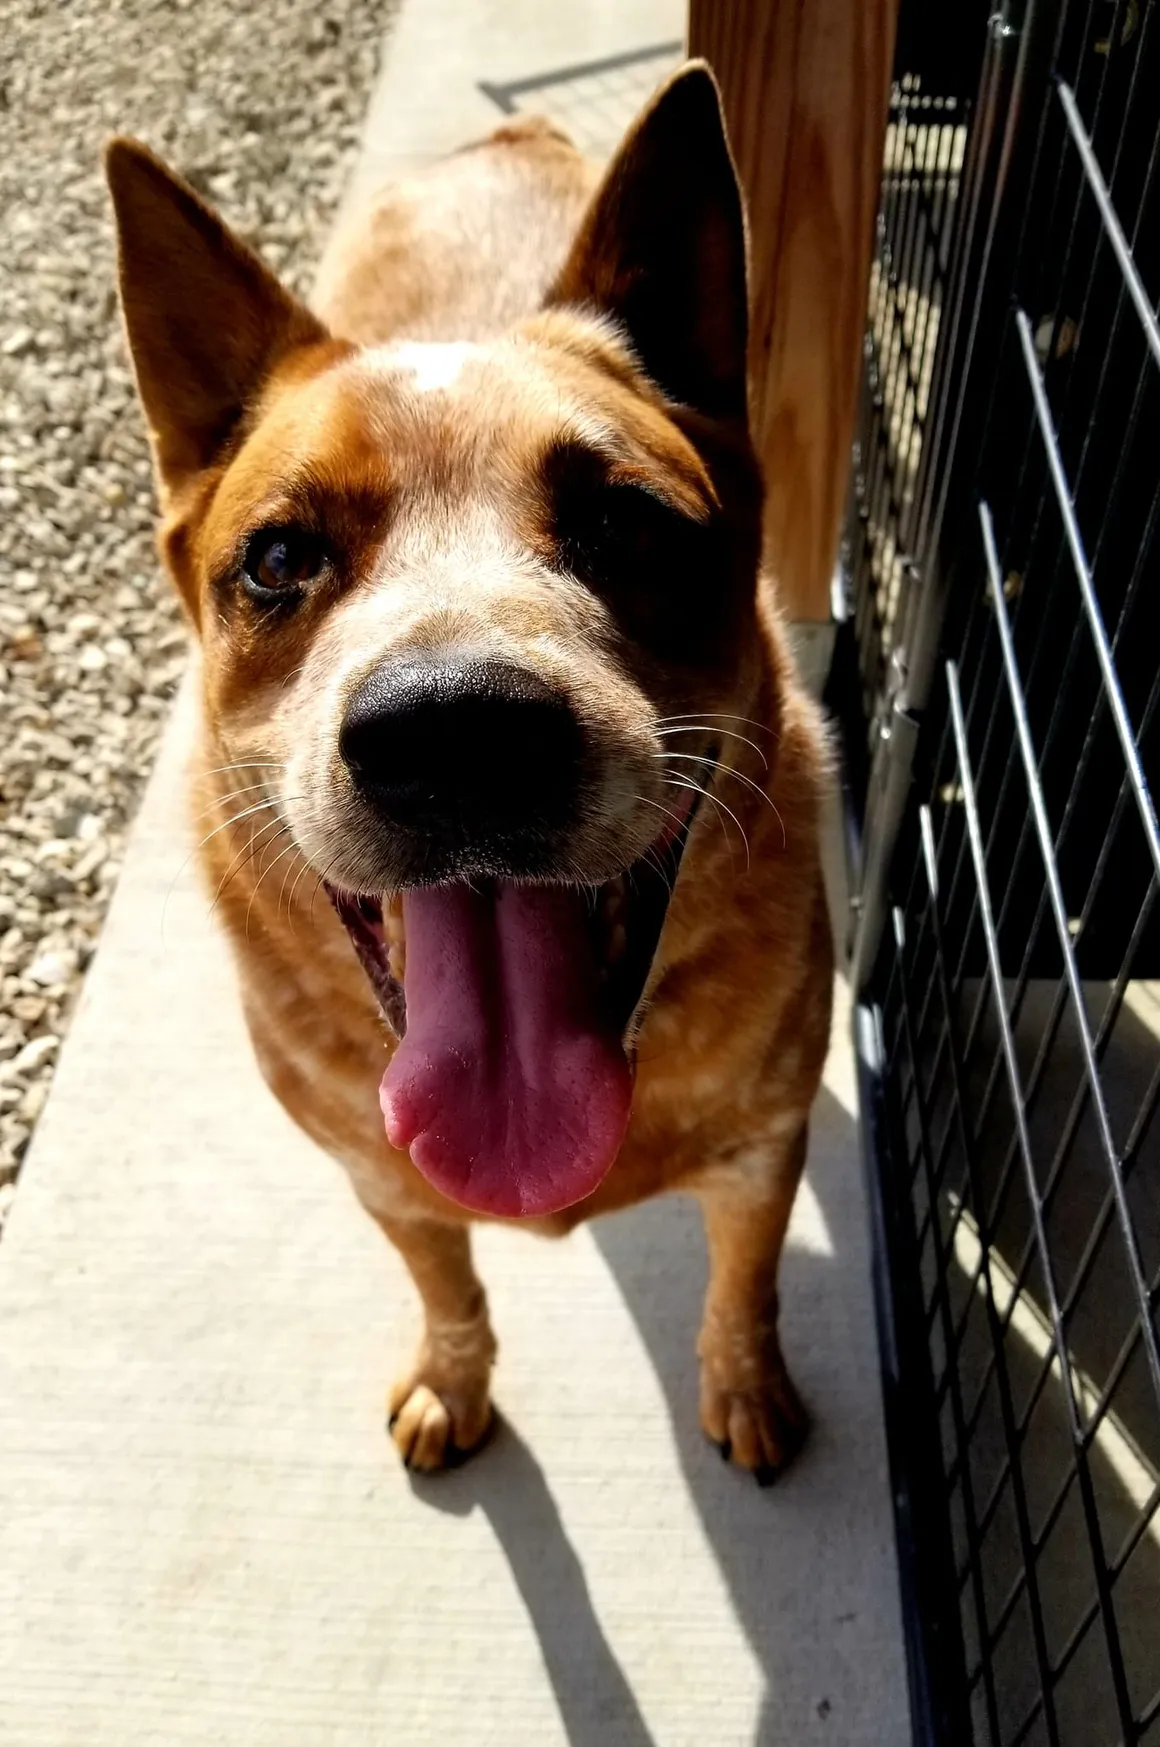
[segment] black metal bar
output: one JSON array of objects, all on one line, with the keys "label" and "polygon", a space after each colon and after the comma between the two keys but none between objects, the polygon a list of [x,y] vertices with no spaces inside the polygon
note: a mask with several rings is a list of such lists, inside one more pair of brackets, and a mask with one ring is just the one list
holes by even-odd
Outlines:
[{"label": "black metal bar", "polygon": [[[1028,1192],[1037,1224],[1042,1266],[1048,1285],[1054,1333],[1073,1423],[1077,1424],[1049,1252],[1038,1199],[1015,1050],[1003,996],[1003,981],[993,920],[974,785],[955,663],[948,662],[946,672],[953,732],[972,858],[975,868],[996,1013],[1010,1085],[1013,1112],[1028,1183]],[[1012,1464],[1012,1485],[1022,1560],[1028,1574],[1029,1609],[1041,1688],[1044,1721],[1052,1747],[1059,1742],[1059,1733],[1050,1682],[1050,1663],[1034,1565],[1034,1550],[1025,1490],[1017,1462]]]},{"label": "black metal bar", "polygon": [[972,138],[972,175],[957,259],[951,274],[952,308],[945,349],[954,366],[948,373],[931,433],[932,441],[925,460],[931,491],[918,520],[917,548],[923,553],[934,551],[945,505],[945,482],[951,471],[949,463],[956,449],[963,411],[962,381],[971,370],[983,312],[979,289],[985,282],[1005,186],[1013,134],[1012,101],[1026,66],[1026,34],[1012,27],[1000,11],[988,20],[988,36]]},{"label": "black metal bar", "polygon": [[[1082,1444],[1088,1448],[1093,1443],[1141,1337],[1141,1319],[1136,1319],[1111,1365],[1082,1428]],[[1145,1530],[1160,1501],[1160,1482],[1139,1514],[1123,1546],[1108,1562],[1108,1570],[1114,1577]],[[1054,1350],[1042,1365],[1026,1401],[1021,1422],[1017,1428],[1015,1450],[1021,1447],[1037,1402],[1048,1378],[1057,1370],[1057,1362]],[[1037,1543],[1045,1542],[1076,1477],[1076,1471],[1071,1468],[1059,1485],[1036,1536]],[[979,1518],[980,1532],[984,1534],[997,1506],[1014,1452],[1008,1449],[992,1487],[992,1491]],[[972,1439],[994,1369],[993,1359],[988,1367],[974,1408],[966,1423],[964,1450]],[[948,1470],[948,1484],[956,1483],[962,1453]],[[1013,1282],[1013,1298],[1025,1289],[1017,1277]],[[1150,1299],[1155,1299],[1160,1289],[1160,1280],[1151,1287]],[[1071,1307],[1070,1296],[1062,1308],[1065,1323]],[[977,1289],[979,1275],[978,1270],[969,1283],[972,1291]],[[1017,1593],[1023,1578],[1016,1579],[1013,1593]],[[1004,1331],[1009,1321],[1009,1314],[1003,1318]],[[959,1571],[959,1581],[963,1582],[964,1573]]]},{"label": "black metal bar", "polygon": [[1136,1721],[1138,1736],[1143,1734],[1160,1715],[1160,1688],[1140,1713]]},{"label": "black metal bar", "polygon": [[858,1005],[853,1022],[863,1158],[873,1236],[873,1276],[882,1372],[884,1411],[894,1502],[914,1747],[969,1747],[971,1737],[966,1707],[962,1643],[952,1585],[953,1562],[948,1525],[941,1511],[941,1460],[933,1418],[921,1410],[931,1388],[929,1353],[914,1314],[913,1235],[902,1200],[884,1195],[883,1166],[898,1153],[883,1071],[884,1055],[880,1014]]},{"label": "black metal bar", "polygon": [[[1044,1211],[1036,1180],[1017,1060],[1003,993],[1003,979],[991,905],[980,827],[955,666],[948,662],[947,677],[962,784],[995,1005],[1009,1081],[1024,1173],[1062,1384],[1062,1389],[1078,1472],[1080,1492],[1105,1627],[1105,1636],[1117,1702],[1124,1725],[1130,1720],[1130,1700],[1099,1533],[1098,1514],[1073,1386],[1053,1262],[1044,1222]],[[1026,722],[1016,676],[1012,703],[1020,733],[1021,750],[1027,763]],[[1042,802],[1032,758],[1028,771],[1030,796],[1041,835],[1047,819],[1039,820]],[[1024,1560],[1033,1558],[1028,1524]],[[1005,606],[999,582],[999,609],[1006,628]],[[1043,1630],[1041,1615],[1036,1622],[1037,1646]],[[1045,856],[1050,860],[1050,836],[1048,832]],[[1045,1720],[1051,1725],[1045,1696]],[[1066,917],[1060,922],[1066,940]],[[989,565],[993,549],[993,539],[988,554]],[[1013,1465],[1013,1482],[1019,1470]],[[990,530],[984,522],[985,539]]]},{"label": "black metal bar", "polygon": [[1160,1507],[1160,1481],[1158,1481],[1139,1512],[1136,1521],[1108,1563],[1108,1569],[1117,1579],[1139,1542],[1148,1531]]},{"label": "black metal bar", "polygon": [[[919,469],[913,487],[914,552],[921,555],[936,543],[923,532],[940,526],[945,500],[942,480],[964,432],[961,380],[988,331],[979,294],[994,243],[999,212],[1007,193],[1012,125],[1006,116],[1015,94],[1021,90],[1029,65],[1025,39],[997,14],[986,23],[986,47],[966,155],[956,198],[956,225],[947,278],[948,290],[941,301],[939,329]],[[936,667],[945,597],[942,575],[932,570],[910,594],[905,617],[895,630],[895,652],[904,652],[904,663],[895,677],[901,692],[896,708],[888,701],[885,717],[886,732],[875,745],[869,782],[879,804],[867,807],[866,853],[860,914],[850,975],[855,992],[863,989],[876,961],[886,910],[884,898],[888,869],[910,784],[910,759],[916,726],[915,713],[925,707]]]},{"label": "black metal bar", "polygon": [[[1128,776],[1124,776],[1079,916],[1077,939],[1081,938],[1110,862],[1111,848],[1130,793]],[[1036,1097],[1066,1003],[1066,978],[1061,978],[1042,1035],[1026,1088],[1029,1108]],[[1160,507],[1160,491],[1150,509],[1149,518],[1112,642],[1114,652],[1144,573],[1143,556],[1150,546]],[[1069,830],[1102,704],[1102,693],[1085,735],[1084,748],[1072,780],[1056,844],[1057,851]],[[1023,1002],[1035,939],[1048,902],[1046,885],[1041,895],[1015,983],[1011,1012],[1014,1020]],[[1094,1042],[1098,1057],[1110,1032],[1133,960],[1133,945],[1131,941]],[[1045,1204],[1050,1202],[1066,1161],[1068,1134],[1067,1129],[1049,1166],[1044,1192]],[[996,1196],[996,1217],[1001,1208],[1017,1151],[1013,1140],[1000,1175]],[[1160,703],[1160,672],[1158,668],[1142,717],[1141,734],[1146,731]],[[983,1115],[988,1111],[998,1080],[1000,1052],[997,1048],[980,1106]],[[1066,670],[1049,721],[1047,740],[1049,746],[1063,709],[1066,687]],[[1029,1241],[1016,1269],[1016,1286],[1023,1288],[1034,1253],[1034,1239]],[[984,1003],[986,990],[980,989],[968,1031],[968,1052],[974,1039]],[[1030,817],[1022,826],[1015,854],[1016,862],[1031,834]],[[1101,1237],[1113,1202],[1108,1200],[1097,1217],[1095,1231]],[[997,924],[1001,927],[1013,885],[1009,879]],[[1156,888],[1153,884],[1140,913],[1150,910]],[[1131,1136],[1124,1150],[1125,1171],[1132,1151]],[[1084,1105],[1077,1099],[1072,1114],[1076,1123]],[[1158,1066],[1153,1099],[1160,1094],[1160,1070]],[[1138,919],[1132,942],[1137,938],[1142,922]],[[924,1001],[921,1018],[924,1022],[927,1008]],[[1000,794],[1004,794],[1009,765]],[[962,1205],[963,1189],[960,1185],[959,1200]],[[1075,1131],[1069,1117],[1069,1130]]]},{"label": "black metal bar", "polygon": [[[879,1083],[894,1141],[878,1190],[906,1243],[889,1260],[911,1274],[894,1292],[918,1316],[933,1387],[918,1405],[937,1450],[936,1481],[914,1494],[912,1525],[955,1526],[953,1591],[963,1634],[969,1732],[977,1747],[1081,1739],[1092,1747],[1140,1747],[1160,1719],[1151,1663],[1125,1665],[1136,1586],[1118,1582],[1160,1511],[1160,1487],[1134,1491],[1126,1528],[1096,1479],[1111,1415],[1135,1413],[1139,1387],[1160,1404],[1156,1357],[1160,1282],[1132,1171],[1150,1160],[1160,1105],[1160,1051],[1125,1110],[1116,1067],[1141,1036],[1124,1018],[1127,985],[1160,965],[1160,837],[1154,798],[1160,670],[1147,664],[1147,602],[1160,530],[1160,392],[1156,292],[1160,279],[1160,8],[1130,0],[997,0],[965,151],[923,104],[926,80],[897,78],[897,131],[885,169],[852,521],[856,637],[866,726],[881,739],[867,791],[863,913],[888,925],[859,931],[858,985],[879,1017]],[[1059,1388],[1069,1439],[1063,1471],[1041,1468],[1036,1435],[1046,1390]],[[1092,1575],[1063,1611],[1046,1575],[1062,1537]],[[1048,1342],[1011,1377],[1020,1306],[1037,1302]],[[1100,1292],[1115,1285],[1116,1342],[1085,1348]],[[1079,1069],[1059,1088],[1064,1030],[1075,1022]],[[993,502],[986,566],[978,565],[979,504]],[[1078,1683],[1080,1657],[1095,1673],[1088,1732]],[[1098,1012],[1079,976],[1099,979]],[[1096,1191],[1076,1224],[1076,1193]],[[962,1248],[967,1219],[979,1250]]]},{"label": "black metal bar", "polygon": [[[1078,1301],[1115,1206],[1113,1195],[1109,1191],[1097,1216],[1062,1307],[1062,1315],[1065,1322]],[[1085,1442],[1090,1442],[1109,1404],[1118,1381],[1142,1332],[1144,1324],[1139,1320],[1113,1365],[1104,1390],[1090,1416],[1084,1432]],[[1085,1088],[1082,1084],[1073,1104],[1043,1191],[1043,1205],[1047,1207],[1055,1190],[1067,1149],[1072,1139]],[[1130,946],[1111,998],[1108,1003],[1095,1039],[1096,1055],[1100,1055],[1118,1008],[1117,990],[1121,994],[1133,958]],[[1018,1442],[1022,1441],[1040,1394],[1055,1365],[1054,1358],[1049,1358],[1041,1367],[1025,1406],[1018,1430]],[[1023,1290],[1035,1251],[1035,1239],[1031,1236],[1014,1276],[1015,1295]],[[1159,1066],[1133,1130],[1134,1137],[1150,1119],[1149,1106],[1160,1092],[1160,1070]],[[997,1503],[1010,1460],[1010,1454],[1002,1467],[981,1519],[984,1530]],[[982,1407],[992,1368],[988,1366],[981,1385],[977,1402],[968,1421],[967,1436],[969,1442]],[[1073,1474],[1059,1490],[1049,1515],[1048,1527],[1041,1529],[1038,1539],[1043,1539],[1070,1487]],[[1049,1023],[1033,1072],[1033,1078],[1040,1068],[1053,1031],[1053,1023]],[[967,1318],[965,1314],[955,1334],[956,1350],[965,1329]],[[1006,1327],[1016,1300],[1013,1295],[1011,1308],[1003,1320]],[[1126,1155],[1123,1168],[1125,1181],[1129,1167],[1129,1159]],[[1150,900],[1156,889],[1154,883],[1145,907],[1150,909]],[[1153,698],[1160,683],[1159,675]],[[957,1471],[952,1467],[951,1479]]]},{"label": "black metal bar", "polygon": [[[980,1537],[975,1515],[973,1487],[969,1469],[965,1464],[960,1478],[972,1576],[972,1589],[979,1643],[986,1643],[988,1635],[987,1615],[979,1553]],[[900,985],[904,1029],[913,1066],[920,1133],[920,1149],[926,1169],[929,1207],[934,1210],[938,1192],[931,1175],[929,1118],[919,1076],[918,1058],[906,978],[903,972]],[[936,1223],[931,1232],[939,1268],[936,1297],[941,1307],[948,1348],[951,1323],[951,1307],[946,1289],[946,1256],[940,1256]],[[965,1434],[962,1398],[957,1369],[948,1365],[952,1410],[957,1442],[962,1446]],[[999,1731],[999,1715],[992,1670],[988,1667],[985,1676],[985,1701],[992,1734],[997,1740]],[[905,924],[901,911],[896,907],[893,913],[893,927],[900,965],[905,951]],[[932,869],[931,904],[937,904],[937,871]],[[989,1311],[994,1311],[989,1275],[987,1281]]]},{"label": "black metal bar", "polygon": [[[1104,701],[1102,692],[1086,731],[1084,747],[1072,780],[1056,846],[1063,841],[1071,824]],[[1160,499],[1159,489],[1151,506],[1148,523],[1123,602],[1111,648],[1114,652],[1144,573],[1143,560],[1154,534]],[[1067,683],[1078,647],[1079,625],[1072,636],[1065,667],[1057,688],[1043,756],[1047,756],[1064,713]],[[1107,865],[1111,843],[1121,815],[1122,792],[1107,831],[1081,916],[1081,929],[1086,922]],[[1055,1001],[1028,1088],[1029,1097],[1034,1097],[1063,1008],[1062,1001]],[[1042,920],[1047,892],[1040,899],[1017,980],[1014,1009],[1016,1013],[1022,1001],[1036,938]],[[999,927],[1003,923],[1015,884],[1015,876],[1031,837],[1031,819],[1025,818],[1011,862],[1011,871],[999,912]],[[1013,768],[1009,762],[1003,773],[995,815],[987,843],[988,855]],[[973,1042],[985,999],[981,989],[968,1035],[968,1051]],[[964,866],[965,848],[961,848],[952,881],[952,901]],[[1142,722],[1141,734],[1150,720],[1158,692],[1154,685]],[[993,1070],[984,1095],[984,1106],[989,1105],[997,1079]],[[987,730],[983,756],[991,741],[994,717]],[[1041,656],[1042,641],[1036,644],[1032,672]],[[921,1012],[924,1019],[931,993],[928,989]],[[969,922],[964,934],[963,955],[969,938]],[[955,977],[961,975],[963,959],[961,954]]]},{"label": "black metal bar", "polygon": [[[1045,1208],[1049,1206],[1056,1191],[1088,1097],[1089,1085],[1085,1079],[1077,1089],[1043,1185],[1042,1196]],[[1063,1306],[1065,1318],[1069,1315],[1085,1282],[1087,1274],[1117,1203],[1110,1189],[1097,1214]],[[1067,985],[1065,977],[1060,982],[1027,1085],[1028,1104],[1030,1108],[1033,1088],[1045,1065],[1066,1000]],[[1093,1041],[1094,1053],[1100,1060],[1118,1013],[1132,960],[1131,946],[1113,988]],[[1028,1242],[1014,1272],[1017,1289],[1024,1287],[1035,1251],[1033,1237]],[[1142,929],[1143,920],[1151,913],[1158,887],[1153,883],[1138,918],[1135,939]],[[996,1212],[1001,1209],[1006,1176],[1006,1165],[996,1198]],[[1120,1169],[1126,1181],[1130,1166],[1126,1148]],[[1039,1393],[1035,1388],[1029,1402],[1029,1410]]]},{"label": "black metal bar", "polygon": [[[1093,1046],[1093,1041],[1069,930],[1068,921],[1022,693],[999,572],[990,513],[985,503],[979,510],[991,592],[1020,750],[1055,922],[1073,1004],[1073,1011],[1103,1153],[1108,1167],[1136,1299],[1145,1322],[1144,1339],[1154,1385],[1160,1394],[1160,1349],[1151,1319],[1146,1313],[1148,1287],[1134,1225],[1126,1197],[1122,1167],[1115,1144]],[[1128,765],[1139,807],[1151,807],[1138,761],[1135,772]],[[1160,840],[1156,836],[1155,813],[1151,817],[1153,839],[1157,844],[1157,870],[1160,875]],[[1110,683],[1119,691],[1113,668]],[[1111,659],[1103,637],[1109,668]]]},{"label": "black metal bar", "polygon": [[[1089,1416],[1083,1435],[1084,1445],[1090,1447],[1108,1410],[1117,1385],[1139,1339],[1138,1323],[1121,1349],[1095,1408]],[[1159,1481],[1140,1510],[1132,1527],[1113,1556],[1106,1561],[1110,1582],[1114,1583],[1160,1507],[1160,1485]],[[1047,1542],[1078,1476],[1078,1469],[1072,1466],[1059,1484],[1034,1539],[1038,1548]],[[1027,1583],[1027,1569],[1022,1567],[1011,1584],[991,1630],[990,1645],[996,1644]],[[984,1535],[1001,1498],[1014,1454],[1008,1451],[993,1486],[992,1493],[979,1518],[979,1533]],[[960,1588],[969,1573],[961,1568],[955,1573]],[[1054,1354],[1045,1368],[1048,1376],[1057,1368]],[[954,1467],[948,1474],[948,1486],[955,1481],[956,1471]],[[966,1435],[968,1445],[973,1429],[968,1425]]]},{"label": "black metal bar", "polygon": [[1155,871],[1160,878],[1160,830],[1113,661],[1103,617],[1093,587],[1086,554],[1034,350],[1034,342],[1027,314],[1021,309],[1016,312],[1016,326],[1054,489],[1107,697]]},{"label": "black metal bar", "polygon": [[[1095,415],[1102,405],[1125,301],[1129,299],[1129,286],[1122,275],[1113,313],[1098,382],[1091,399],[1077,472],[1077,485],[1082,479],[1100,421]],[[1119,499],[1131,445],[1138,423],[1148,380],[1147,372],[1142,372],[1136,385],[1126,431],[1092,557],[1092,570],[1096,569],[1103,543]],[[1096,271],[1100,247],[1108,235],[1106,227],[1100,231],[1088,272],[1077,328],[1081,334],[1087,322],[1097,276]],[[1136,224],[1137,230],[1150,193],[1160,161],[1160,132],[1158,128],[1152,147],[1141,193]],[[1050,351],[1056,347],[1063,310],[1061,302],[1053,329]],[[1120,161],[1124,137],[1122,132],[1114,158],[1113,174]],[[1062,410],[1065,419],[1073,384],[1069,379]],[[1139,73],[1139,57],[1131,78],[1133,92]],[[1110,198],[1105,187],[1105,203],[1111,208]],[[1133,268],[1133,277],[1138,288],[1140,278]]]},{"label": "black metal bar", "polygon": [[1135,264],[1134,258],[1123,230],[1069,85],[1060,79],[1056,87],[1059,99],[1091,192],[1095,200],[1106,232],[1121,269],[1127,290],[1135,308],[1149,349],[1156,364],[1160,366],[1160,328]]}]

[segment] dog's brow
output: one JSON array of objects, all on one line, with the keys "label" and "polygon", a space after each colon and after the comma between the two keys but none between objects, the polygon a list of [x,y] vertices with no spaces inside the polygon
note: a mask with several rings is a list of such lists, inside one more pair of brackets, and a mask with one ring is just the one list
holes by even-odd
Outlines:
[{"label": "dog's brow", "polygon": [[592,455],[610,468],[623,464],[630,464],[637,458],[635,450],[614,427],[590,414],[574,408],[551,441],[551,447],[565,448]]}]

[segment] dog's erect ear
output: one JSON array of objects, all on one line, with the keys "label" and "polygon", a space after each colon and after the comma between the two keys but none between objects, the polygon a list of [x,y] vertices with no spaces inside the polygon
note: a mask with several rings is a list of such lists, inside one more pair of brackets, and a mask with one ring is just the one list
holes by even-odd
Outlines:
[{"label": "dog's erect ear", "polygon": [[717,85],[705,62],[691,62],[663,87],[633,126],[610,165],[586,215],[566,265],[549,294],[549,303],[582,303],[612,315],[624,326],[645,369],[667,396],[714,417],[745,419],[748,318],[744,213],[736,173],[727,141]]},{"label": "dog's erect ear", "polygon": [[121,301],[140,394],[151,433],[162,484],[171,491],[214,461],[272,368],[294,348],[326,339],[326,330],[198,196],[146,148],[132,140],[117,137],[106,148],[105,166],[117,222]]}]

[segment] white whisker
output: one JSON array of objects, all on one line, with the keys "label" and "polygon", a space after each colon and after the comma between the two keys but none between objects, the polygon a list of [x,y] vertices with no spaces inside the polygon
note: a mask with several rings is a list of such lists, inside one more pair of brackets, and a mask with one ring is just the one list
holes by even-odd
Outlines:
[{"label": "white whisker", "polygon": [[[643,861],[661,880],[671,898],[674,888],[672,881],[654,846],[650,844],[646,848],[639,860]],[[670,809],[643,796],[635,795],[633,798],[660,811],[680,829],[686,824],[685,818]],[[630,881],[632,870],[628,870]]]},{"label": "white whisker", "polygon": [[207,914],[207,920],[212,917],[222,896],[232,880],[244,865],[254,860],[261,838],[276,825],[280,825],[283,830],[288,828],[281,822],[280,816],[276,816],[257,829],[234,855],[220,881]]},{"label": "white whisker", "polygon": [[650,845],[645,851],[641,859],[648,868],[655,873],[667,891],[671,900],[674,889],[674,883],[654,848]]},{"label": "white whisker", "polygon": [[200,820],[216,809],[240,798],[244,795],[259,791],[268,792],[267,781],[262,781],[216,796],[213,800],[200,810],[196,816]]},{"label": "white whisker", "polygon": [[[733,820],[741,836],[745,848],[747,869],[751,866],[748,838],[740,821],[732,810],[718,797],[710,791],[692,782],[673,775],[663,780],[670,786],[677,786],[700,795]],[[722,819],[722,828],[728,844],[728,836]]]},{"label": "white whisker", "polygon": [[246,760],[207,769],[198,774],[205,775],[220,774],[237,770],[258,768],[267,769],[285,769],[286,765],[280,762],[270,761]]},{"label": "white whisker", "polygon": [[308,873],[312,874],[318,880],[310,861],[304,858],[302,867],[296,876],[291,888],[287,905],[287,911],[292,933],[294,932],[293,909],[297,889],[303,877]]},{"label": "white whisker", "polygon": [[693,763],[700,766],[708,763],[714,771],[731,776],[751,790],[770,807],[781,827],[783,839],[783,849],[787,847],[787,842],[784,821],[771,796],[757,783],[740,771],[717,760],[702,760],[693,755],[683,755],[678,753],[654,754],[657,759],[664,760],[670,758]]},{"label": "white whisker", "polygon": [[[249,840],[234,855],[211,903],[207,916],[211,917],[224,890],[249,852],[251,859],[258,844],[272,824],[280,822],[277,799],[268,797],[223,821],[191,848],[183,858],[168,886],[162,906],[160,921],[161,942],[165,945],[169,904],[179,881],[192,861],[217,834],[259,813],[266,807],[274,807],[276,818],[254,832],[252,828]],[[281,770],[288,768],[279,761],[245,760],[231,764],[209,768],[199,774],[210,776],[227,772],[256,769]],[[197,814],[199,821],[216,806],[223,806],[256,789],[264,789],[268,778],[217,797]]]},{"label": "white whisker", "polygon": [[278,805],[274,798],[268,798],[239,812],[221,823],[205,836],[197,846],[198,850],[203,849],[208,842],[219,833],[264,810]]},{"label": "white whisker", "polygon": [[699,723],[689,725],[671,726],[667,727],[658,725],[658,733],[662,737],[679,733],[696,733],[701,732],[728,737],[748,745],[756,752],[766,770],[769,769],[768,761],[757,743],[745,735],[718,727],[712,727]]},{"label": "white whisker", "polygon": [[731,712],[691,711],[669,715],[657,719],[657,725],[697,720],[702,722],[721,721],[732,721],[778,739],[779,735],[766,723]]},{"label": "white whisker", "polygon": [[297,846],[292,834],[292,827],[287,823],[263,848],[263,855],[283,836],[289,834],[292,841],[276,855],[273,860],[259,870],[259,874],[252,890],[247,908],[245,922],[245,936],[248,942],[251,913],[262,882],[278,861],[295,850]]},{"label": "white whisker", "polygon": [[[286,886],[291,874],[294,870],[294,864],[291,860],[284,872],[279,890],[276,913],[280,915],[283,901],[286,895]],[[293,935],[293,919],[291,907],[287,904],[287,919]],[[310,866],[299,845],[296,841],[293,846],[297,849],[306,867]]]},{"label": "white whisker", "polygon": [[633,795],[633,799],[661,811],[680,828],[685,822],[684,818],[672,810],[665,807],[661,804],[638,795]]},{"label": "white whisker", "polygon": [[324,887],[330,873],[340,858],[337,854],[328,863],[320,876],[316,876],[317,882],[315,891],[311,898],[309,914],[309,921],[313,927],[315,923],[315,905],[317,901],[318,892]]}]

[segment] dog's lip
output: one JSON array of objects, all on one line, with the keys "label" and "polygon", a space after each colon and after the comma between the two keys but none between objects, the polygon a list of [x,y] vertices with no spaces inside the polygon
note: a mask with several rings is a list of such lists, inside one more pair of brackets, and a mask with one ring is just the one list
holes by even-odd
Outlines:
[{"label": "dog's lip", "polygon": [[[632,864],[595,889],[594,926],[598,932],[611,896],[620,891],[630,912],[627,923],[614,918],[610,928],[623,927],[624,949],[614,960],[601,952],[599,939],[594,949],[605,971],[608,996],[628,1051],[638,1023],[639,1014],[689,836],[716,763],[716,748],[710,748],[690,779],[682,776],[682,785],[692,791],[689,803]],[[348,891],[324,881],[324,888],[348,934],[389,1028],[399,1040],[406,1032],[406,998],[403,984],[392,971],[383,918],[383,895]],[[562,881],[580,894],[594,891]]]},{"label": "dog's lip", "polygon": [[381,899],[352,893],[324,882],[325,889],[350,938],[356,954],[376,996],[383,1016],[397,1037],[402,1038],[406,1028],[406,1003],[403,987],[391,969],[385,935]]}]

